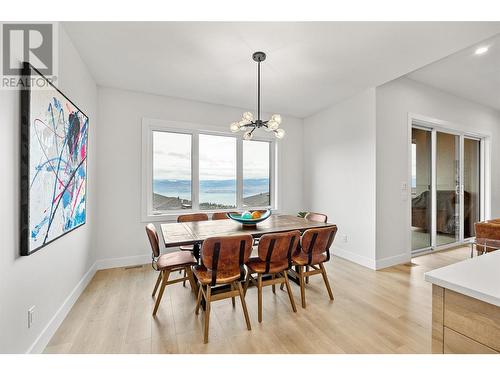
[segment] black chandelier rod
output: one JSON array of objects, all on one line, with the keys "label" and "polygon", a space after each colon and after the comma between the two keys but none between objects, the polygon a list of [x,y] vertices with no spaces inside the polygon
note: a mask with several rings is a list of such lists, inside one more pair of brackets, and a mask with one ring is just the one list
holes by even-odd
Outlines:
[{"label": "black chandelier rod", "polygon": [[261,118],[260,120],[260,66],[261,62],[259,60],[258,63],[258,107],[257,112],[258,110],[257,119],[260,123]]}]

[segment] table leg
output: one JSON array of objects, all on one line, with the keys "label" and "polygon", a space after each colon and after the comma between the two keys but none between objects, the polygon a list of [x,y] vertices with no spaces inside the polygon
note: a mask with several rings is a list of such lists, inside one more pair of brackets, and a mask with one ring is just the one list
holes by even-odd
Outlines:
[{"label": "table leg", "polygon": [[197,261],[200,262],[200,245],[199,243],[195,243],[193,246],[193,254]]},{"label": "table leg", "polygon": [[473,258],[474,243],[472,241],[470,245],[471,245],[471,250],[470,257]]}]

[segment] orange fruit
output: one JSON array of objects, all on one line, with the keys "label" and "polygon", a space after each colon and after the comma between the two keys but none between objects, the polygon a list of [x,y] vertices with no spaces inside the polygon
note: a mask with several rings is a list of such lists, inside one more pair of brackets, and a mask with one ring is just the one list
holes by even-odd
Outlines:
[{"label": "orange fruit", "polygon": [[261,217],[261,213],[259,211],[256,211],[252,212],[252,218],[255,219],[259,219]]}]

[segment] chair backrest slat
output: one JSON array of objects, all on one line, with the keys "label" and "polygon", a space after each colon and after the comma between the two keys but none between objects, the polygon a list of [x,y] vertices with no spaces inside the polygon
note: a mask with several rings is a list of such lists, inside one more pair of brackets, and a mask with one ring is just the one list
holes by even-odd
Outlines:
[{"label": "chair backrest slat", "polygon": [[228,218],[227,214],[230,213],[234,214],[237,212],[214,212],[212,215],[211,219],[214,220],[219,220],[228,219]]}]

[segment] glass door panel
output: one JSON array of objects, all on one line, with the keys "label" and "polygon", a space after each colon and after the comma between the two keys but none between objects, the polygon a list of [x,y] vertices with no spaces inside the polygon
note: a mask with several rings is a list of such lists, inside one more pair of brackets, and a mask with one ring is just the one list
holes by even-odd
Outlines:
[{"label": "glass door panel", "polygon": [[431,131],[417,128],[412,128],[412,169],[411,190],[412,206],[411,204],[412,216],[411,223],[412,251],[419,250],[431,247],[431,239],[432,189],[432,182],[431,167],[432,163],[431,150],[432,146],[431,137]]},{"label": "glass door panel", "polygon": [[474,223],[480,221],[480,140],[476,139],[464,138],[464,151],[463,174],[463,189],[464,211],[464,237],[465,239],[476,236],[475,235]]},{"label": "glass door panel", "polygon": [[444,245],[460,241],[460,136],[448,133],[436,132],[436,227],[436,246]]}]

